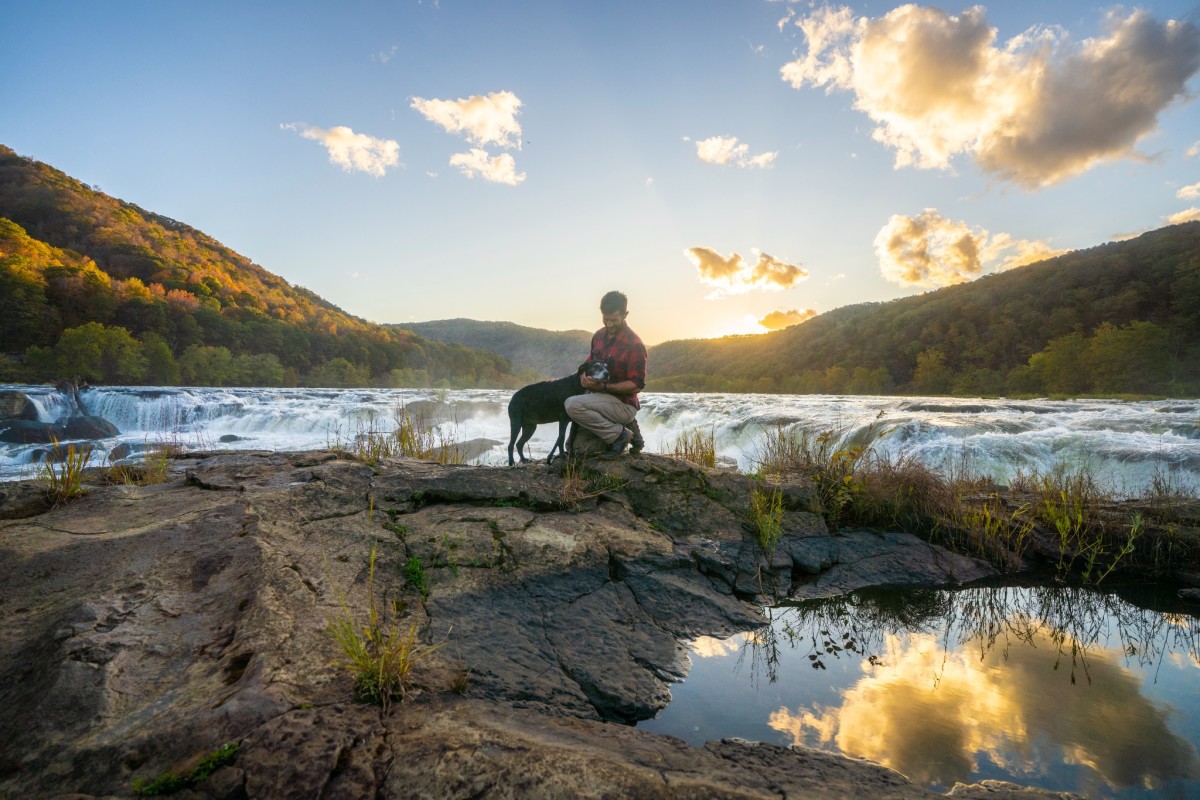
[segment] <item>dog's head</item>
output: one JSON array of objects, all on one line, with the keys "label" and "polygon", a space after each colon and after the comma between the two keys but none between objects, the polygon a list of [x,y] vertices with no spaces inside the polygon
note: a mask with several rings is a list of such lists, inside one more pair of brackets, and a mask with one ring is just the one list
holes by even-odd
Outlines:
[{"label": "dog's head", "polygon": [[581,364],[577,372],[582,375],[586,375],[597,381],[606,381],[610,379],[610,373],[607,363],[599,361],[589,360]]}]

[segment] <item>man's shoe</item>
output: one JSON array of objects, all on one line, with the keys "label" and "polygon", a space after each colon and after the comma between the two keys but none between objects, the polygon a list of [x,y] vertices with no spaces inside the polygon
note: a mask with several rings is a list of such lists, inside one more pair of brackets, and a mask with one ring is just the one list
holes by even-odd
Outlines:
[{"label": "man's shoe", "polygon": [[618,455],[622,453],[632,438],[632,432],[627,428],[623,428],[621,434],[607,448],[606,453],[612,455]]}]

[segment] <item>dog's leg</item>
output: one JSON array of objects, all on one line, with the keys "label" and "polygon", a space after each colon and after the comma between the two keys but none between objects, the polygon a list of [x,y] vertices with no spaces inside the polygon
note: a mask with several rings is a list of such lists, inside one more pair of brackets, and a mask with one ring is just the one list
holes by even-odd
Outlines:
[{"label": "dog's leg", "polygon": [[522,463],[526,463],[529,460],[525,453],[525,448],[526,444],[533,435],[537,427],[537,423],[527,423],[522,427],[520,439],[517,442],[517,452]]},{"label": "dog's leg", "polygon": [[515,466],[513,451],[516,440],[521,429],[521,425],[519,421],[514,415],[510,414],[510,440],[508,446],[508,463],[510,467]]},{"label": "dog's leg", "polygon": [[559,432],[556,441],[547,458],[547,464],[551,463],[555,455],[556,451],[565,454],[564,444],[567,429],[570,419],[565,413],[559,418]]}]

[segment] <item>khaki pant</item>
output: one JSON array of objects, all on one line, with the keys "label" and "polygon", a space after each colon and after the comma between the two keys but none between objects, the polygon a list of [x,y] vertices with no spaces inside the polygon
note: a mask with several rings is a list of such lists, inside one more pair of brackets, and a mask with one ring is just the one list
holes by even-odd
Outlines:
[{"label": "khaki pant", "polygon": [[620,436],[622,429],[634,421],[637,411],[634,407],[625,403],[613,395],[600,392],[591,392],[570,397],[565,402],[565,409],[571,419],[584,428],[593,433],[607,445],[612,443]]}]

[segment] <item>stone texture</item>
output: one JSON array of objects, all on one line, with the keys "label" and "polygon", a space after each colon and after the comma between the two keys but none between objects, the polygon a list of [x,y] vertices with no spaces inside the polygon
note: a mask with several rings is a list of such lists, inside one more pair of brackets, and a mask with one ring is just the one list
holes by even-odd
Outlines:
[{"label": "stone texture", "polygon": [[[173,482],[149,487],[96,486],[81,500],[0,524],[0,789],[0,796],[127,795],[134,779],[187,770],[227,740],[241,743],[236,760],[181,797],[920,797],[934,795],[880,766],[810,751],[726,741],[700,748],[620,724],[648,718],[667,702],[669,682],[686,668],[683,640],[702,635],[723,636],[765,624],[758,603],[870,585],[920,581],[937,586],[968,579],[980,569],[928,545],[890,534],[826,531],[803,486],[791,485],[783,539],[774,554],[762,554],[744,522],[751,480],[654,455],[591,460],[575,471],[535,464],[523,468],[451,467],[404,459],[369,466],[329,453],[240,453],[181,455]],[[416,625],[422,641],[446,644],[416,665],[407,698],[387,711],[351,703],[351,677],[332,666],[338,654],[325,626],[343,608],[366,618],[370,550],[375,549],[374,596],[398,603],[403,625]]]}]

